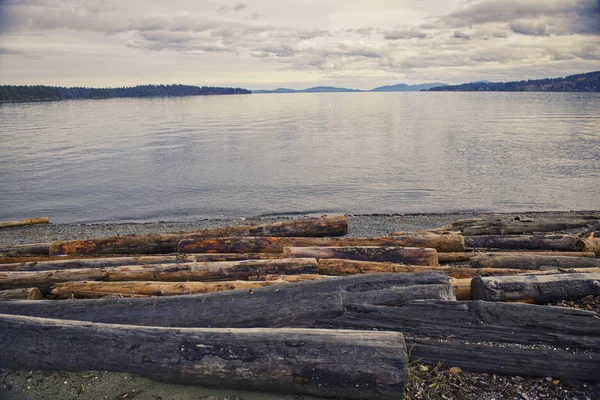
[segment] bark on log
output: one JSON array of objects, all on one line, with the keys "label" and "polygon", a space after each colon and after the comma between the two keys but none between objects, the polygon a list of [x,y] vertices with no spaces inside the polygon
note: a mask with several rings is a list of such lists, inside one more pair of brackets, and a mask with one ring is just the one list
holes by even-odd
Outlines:
[{"label": "bark on log", "polygon": [[32,302],[26,301],[10,301],[0,302],[0,313],[96,322],[154,326],[199,327],[313,327],[321,320],[328,320],[342,315],[346,307],[353,303],[352,297],[371,291],[385,292],[394,294],[394,289],[419,285],[447,285],[443,297],[451,290],[447,277],[439,273],[421,273],[419,274],[373,274],[325,279],[310,282],[292,283],[283,286],[258,288],[252,294],[248,291],[237,291],[181,296],[171,296],[135,299],[119,298],[110,298],[70,301],[58,301],[44,300]]},{"label": "bark on log", "polygon": [[36,244],[30,244],[16,245],[0,248],[0,255],[4,257],[8,257],[39,256],[49,255],[50,243],[40,243]]},{"label": "bark on log", "polygon": [[576,300],[589,295],[600,296],[600,273],[578,273],[568,274],[532,275],[526,275],[495,277],[480,277],[472,279],[471,288],[471,295],[474,300],[497,301],[524,301],[542,304],[562,300]]},{"label": "bark on log", "polygon": [[484,235],[498,235],[521,234],[541,232],[550,232],[561,231],[579,228],[583,228],[600,221],[600,215],[594,214],[581,214],[568,217],[549,218],[541,217],[534,218],[515,216],[507,216],[484,218],[475,218],[458,220],[447,226],[435,229],[434,231],[458,231],[467,236]]},{"label": "bark on log", "polygon": [[283,254],[243,253],[229,253],[227,254],[181,254],[169,256],[150,256],[128,257],[96,258],[85,258],[61,260],[24,262],[8,264],[0,264],[0,270],[5,271],[40,271],[57,269],[101,268],[134,265],[145,265],[173,263],[174,264],[194,262],[238,261],[247,260],[272,259],[283,258]]},{"label": "bark on log", "polygon": [[246,280],[251,276],[258,276],[270,274],[290,274],[317,273],[318,267],[316,259],[292,258],[290,259],[260,260],[253,260],[221,262],[171,264],[140,266],[128,266],[105,268],[96,268],[23,272],[19,271],[5,272],[0,271],[0,289],[7,289],[36,286],[42,291],[46,291],[54,284],[63,282],[95,280],[106,281],[136,281],[143,280],[166,281],[208,281],[231,280]]},{"label": "bark on log", "polygon": [[593,237],[584,238],[582,239],[585,245],[585,250],[587,251],[594,252],[596,256],[600,256],[600,238],[596,238],[592,236]]},{"label": "bark on log", "polygon": [[459,279],[455,278],[450,279],[450,283],[452,286],[455,296],[457,300],[471,300],[472,296],[471,295],[471,284],[472,278],[463,278]]},{"label": "bark on log", "polygon": [[108,238],[81,240],[59,241],[53,242],[50,246],[50,255],[108,255],[131,254],[165,254],[177,252],[179,241],[183,239],[194,239],[210,237],[235,236],[335,236],[347,234],[348,222],[346,216],[328,216],[330,217],[313,218],[255,225],[247,225],[210,229],[201,231],[181,233],[119,236]]},{"label": "bark on log", "polygon": [[66,298],[82,296],[89,297],[102,297],[111,295],[169,296],[219,292],[237,290],[253,290],[260,287],[286,284],[289,282],[281,278],[276,280],[252,281],[245,281],[239,280],[235,281],[213,282],[179,282],[157,281],[135,281],[113,282],[83,281],[65,282],[54,285],[51,290],[51,294],[58,298]]},{"label": "bark on log", "polygon": [[472,257],[494,255],[535,255],[558,256],[582,257],[589,258],[593,258],[596,256],[594,252],[590,251],[582,252],[569,252],[547,251],[514,251],[492,252],[481,252],[473,251],[471,252],[439,253],[438,254],[439,263],[447,263],[468,262]]},{"label": "bark on log", "polygon": [[490,235],[488,236],[465,236],[465,242],[466,248],[477,249],[485,248],[488,249],[500,249],[543,250],[566,251],[587,251],[585,242],[576,235],[526,235],[504,236]]},{"label": "bark on log", "polygon": [[396,308],[376,306],[360,305],[347,307],[343,316],[318,325],[320,327],[348,327],[367,330],[374,329],[394,330],[403,332],[408,346],[411,350],[411,358],[435,364],[441,362],[448,366],[457,366],[468,371],[516,375],[599,381],[600,357],[600,317],[594,312],[560,307],[541,306],[531,304],[472,301],[415,301]]},{"label": "bark on log", "polygon": [[526,271],[515,269],[500,269],[478,268],[450,267],[437,267],[408,265],[392,263],[363,261],[336,259],[323,259],[318,260],[319,274],[334,275],[338,276],[371,273],[411,273],[431,271],[436,271],[441,272],[450,277],[457,278],[466,278],[478,276],[519,274]]},{"label": "bark on log", "polygon": [[499,254],[481,255],[470,259],[471,266],[475,268],[509,268],[518,269],[537,270],[563,268],[596,268],[600,267],[600,259],[596,258],[568,257],[560,257],[541,255],[518,255],[506,254],[497,253]]},{"label": "bark on log", "polygon": [[433,248],[439,251],[465,251],[463,238],[459,235],[406,235],[395,237],[363,237],[317,238],[295,237],[244,237],[184,239],[179,243],[179,253],[281,253],[285,247],[350,247],[374,246],[397,247],[424,247]]},{"label": "bark on log", "polygon": [[12,221],[0,222],[0,228],[7,228],[23,226],[37,224],[45,224],[49,223],[49,219],[48,217],[44,217],[42,218],[28,219]]},{"label": "bark on log", "polygon": [[372,261],[402,263],[412,265],[438,266],[437,251],[434,249],[403,247],[383,247],[365,246],[363,247],[285,247],[283,253],[285,257],[292,257],[296,258],[309,257],[318,259],[328,258],[349,259],[363,261]]},{"label": "bark on log", "polygon": [[42,295],[41,291],[37,288],[25,288],[21,289],[5,290],[0,290],[0,300],[16,300],[20,299],[29,300],[38,300],[42,299]]},{"label": "bark on log", "polygon": [[0,315],[0,367],[19,369],[42,369],[78,371],[93,369],[134,373],[154,379],[206,386],[268,391],[279,393],[301,393],[349,399],[397,399],[402,397],[407,367],[406,349],[402,334],[393,332],[358,332],[333,330],[283,329],[188,329],[99,324],[31,317]]}]

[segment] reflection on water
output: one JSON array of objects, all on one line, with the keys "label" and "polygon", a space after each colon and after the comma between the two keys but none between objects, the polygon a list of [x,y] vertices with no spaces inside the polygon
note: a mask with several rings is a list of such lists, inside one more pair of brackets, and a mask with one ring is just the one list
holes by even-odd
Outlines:
[{"label": "reflection on water", "polygon": [[600,94],[587,93],[352,93],[278,94],[152,99],[122,99],[10,104],[0,105],[0,220],[48,215],[53,222],[180,220],[187,219],[320,212],[374,213],[435,212],[470,210],[514,211],[562,209],[600,209]]}]

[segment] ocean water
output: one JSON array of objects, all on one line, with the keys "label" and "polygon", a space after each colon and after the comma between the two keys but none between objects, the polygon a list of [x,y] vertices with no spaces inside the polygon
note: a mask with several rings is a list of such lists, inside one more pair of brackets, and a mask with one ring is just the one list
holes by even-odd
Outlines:
[{"label": "ocean water", "polygon": [[54,223],[183,220],[325,213],[416,213],[469,211],[600,210],[600,93],[526,93],[418,92],[414,93],[345,93],[267,94],[175,98],[84,100],[0,105],[0,220],[49,216]]}]

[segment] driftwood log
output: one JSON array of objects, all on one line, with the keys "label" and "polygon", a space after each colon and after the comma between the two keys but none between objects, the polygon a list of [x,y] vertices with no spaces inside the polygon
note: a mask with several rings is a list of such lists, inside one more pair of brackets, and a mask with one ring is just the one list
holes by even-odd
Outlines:
[{"label": "driftwood log", "polygon": [[349,399],[397,399],[402,397],[407,367],[406,349],[402,335],[394,332],[358,332],[334,330],[290,329],[191,329],[100,324],[18,316],[0,315],[0,367],[7,368],[82,371],[93,369],[133,373],[159,380],[214,387],[265,390],[277,393],[301,393]]},{"label": "driftwood log", "polygon": [[344,216],[327,216],[325,217],[286,221],[256,225],[246,225],[209,229],[201,231],[180,233],[119,236],[108,238],[81,240],[57,241],[52,243],[49,248],[50,255],[109,255],[132,254],[165,254],[177,252],[179,240],[213,237],[234,236],[267,236],[271,237],[294,236],[338,236],[346,234],[348,229],[348,219]]},{"label": "driftwood log", "polygon": [[[492,255],[536,255],[559,256],[580,257],[593,258],[596,256],[594,252],[590,251],[582,252],[577,252],[541,251],[514,251],[492,252],[486,252],[472,251],[469,252],[438,253],[438,258],[440,263],[447,263],[468,262],[472,257]],[[1,264],[0,268],[2,268]]]},{"label": "driftwood log", "polygon": [[283,253],[285,257],[312,258],[321,259],[326,258],[349,259],[363,261],[372,261],[402,263],[412,265],[438,266],[437,250],[433,249],[408,247],[385,247],[365,246],[363,247],[285,247]]},{"label": "driftwood log", "polygon": [[471,236],[480,235],[499,235],[522,234],[542,232],[554,232],[587,227],[600,221],[600,215],[587,213],[582,214],[550,218],[541,216],[535,218],[519,216],[494,216],[487,218],[475,218],[458,220],[449,225],[439,228],[434,229],[434,231],[458,231],[465,235]]},{"label": "driftwood log", "polygon": [[575,235],[514,235],[510,236],[496,235],[488,235],[484,236],[465,236],[465,247],[473,249],[484,249],[537,250],[570,251],[588,251],[586,243],[579,237]]},{"label": "driftwood log", "polygon": [[23,226],[29,225],[40,224],[45,224],[49,223],[49,219],[48,217],[44,217],[42,218],[26,219],[20,220],[0,222],[0,228],[7,228]]},{"label": "driftwood log", "polygon": [[451,278],[450,283],[454,291],[455,297],[456,295],[457,300],[472,300],[471,291],[471,284],[472,278]]},{"label": "driftwood log", "polygon": [[0,256],[5,257],[14,257],[45,256],[49,255],[50,243],[39,243],[35,244],[28,244],[8,246],[0,248]]},{"label": "driftwood log", "polygon": [[596,268],[600,267],[600,258],[571,257],[567,257],[548,255],[528,255],[505,253],[506,254],[496,253],[498,254],[482,255],[470,258],[470,265],[475,268],[506,268],[534,270],[562,268]]},{"label": "driftwood log", "polygon": [[24,288],[22,289],[0,290],[0,300],[15,300],[19,299],[30,300],[38,300],[42,299],[42,295],[41,291],[37,288]]},{"label": "driftwood log", "polygon": [[221,262],[193,263],[117,267],[37,271],[20,271],[0,272],[0,289],[9,289],[34,286],[45,292],[54,284],[63,282],[90,280],[103,281],[137,281],[141,280],[168,281],[208,281],[231,280],[247,280],[251,277],[272,274],[288,274],[317,273],[318,267],[316,259],[306,259],[292,258],[291,259],[253,260]]},{"label": "driftwood log", "polygon": [[600,273],[566,273],[564,274],[536,275],[527,275],[492,277],[482,277],[474,278],[471,283],[471,295],[474,300],[497,301],[523,301],[541,304],[562,300],[576,300],[589,295],[600,296]]}]

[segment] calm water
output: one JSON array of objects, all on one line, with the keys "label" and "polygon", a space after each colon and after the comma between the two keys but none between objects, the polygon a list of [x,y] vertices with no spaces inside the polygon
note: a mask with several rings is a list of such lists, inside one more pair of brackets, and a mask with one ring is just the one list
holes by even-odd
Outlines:
[{"label": "calm water", "polygon": [[331,94],[277,94],[156,99],[125,99],[13,104],[0,105],[0,220],[47,216],[54,222],[146,221],[330,212],[360,213],[429,212],[480,210],[502,211],[600,209],[600,93],[335,93]]}]

